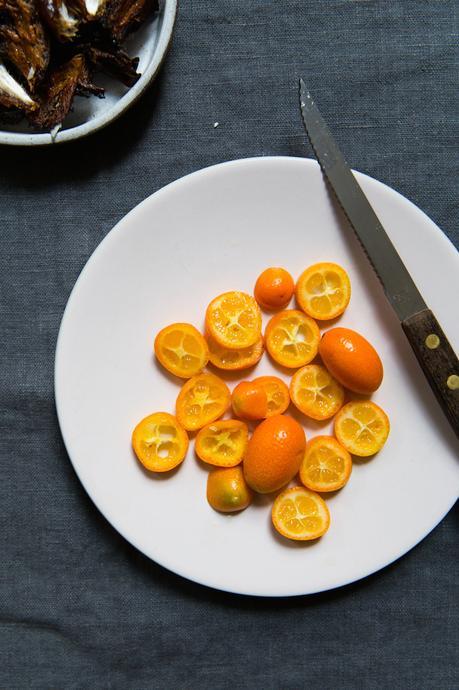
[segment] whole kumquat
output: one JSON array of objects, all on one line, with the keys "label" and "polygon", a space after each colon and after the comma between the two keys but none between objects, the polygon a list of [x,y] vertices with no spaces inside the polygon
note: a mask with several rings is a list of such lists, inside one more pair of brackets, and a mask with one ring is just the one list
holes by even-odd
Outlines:
[{"label": "whole kumquat", "polygon": [[283,487],[293,478],[298,471],[303,458],[306,444],[306,437],[303,429],[297,421],[287,415],[275,415],[264,420],[255,430],[249,442],[244,461],[244,472],[247,482],[251,488],[260,493],[270,493]]},{"label": "whole kumquat", "polygon": [[380,359],[374,347],[360,334],[350,329],[337,327],[326,332],[322,337],[319,347],[319,352],[325,365],[332,375],[344,386],[354,392],[366,395],[370,394],[379,388],[383,378],[383,367]]},{"label": "whole kumquat", "polygon": [[285,308],[290,301],[293,295],[295,287],[292,276],[285,269],[278,267],[272,267],[264,270],[257,279],[254,290],[255,299],[263,308],[271,310]]},{"label": "whole kumquat", "polygon": [[245,481],[244,475],[241,466],[230,468],[221,468],[211,471],[208,476],[207,485],[207,499],[211,507],[220,512],[228,513],[235,512],[245,509],[251,502],[253,497],[252,491]]}]

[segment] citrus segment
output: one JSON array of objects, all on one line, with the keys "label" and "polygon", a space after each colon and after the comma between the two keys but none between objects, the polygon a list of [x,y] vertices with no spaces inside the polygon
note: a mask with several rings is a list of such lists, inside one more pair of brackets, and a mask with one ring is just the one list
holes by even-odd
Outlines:
[{"label": "citrus segment", "polygon": [[209,351],[209,359],[212,364],[218,368],[225,370],[241,370],[253,366],[261,359],[264,350],[263,339],[261,335],[255,344],[246,348],[236,349],[230,349],[219,344],[208,334],[206,335]]},{"label": "citrus segment", "polygon": [[197,454],[200,459],[210,464],[223,467],[231,467],[235,466],[241,462],[245,453],[248,441],[248,430],[247,426],[244,422],[236,420],[226,420],[224,421],[217,421],[210,424],[201,429],[196,437],[195,448]]},{"label": "citrus segment", "polygon": [[273,316],[266,327],[265,338],[266,348],[271,356],[277,363],[290,368],[295,368],[303,366],[311,361],[317,355],[320,338],[319,329],[315,321],[298,310],[285,310]]},{"label": "citrus segment", "polygon": [[283,414],[287,409],[290,403],[290,397],[288,387],[280,378],[273,376],[265,376],[254,379],[254,383],[256,383],[264,388],[267,398],[267,409],[266,418],[277,414]]},{"label": "citrus segment", "polygon": [[284,490],[275,500],[272,509],[272,521],[275,528],[281,535],[290,539],[302,541],[307,541],[319,538],[328,530],[330,523],[330,516],[325,501],[317,494],[303,487],[298,486]]},{"label": "citrus segment", "polygon": [[383,367],[380,359],[374,347],[360,334],[350,329],[344,328],[332,328],[323,335],[319,347],[319,352],[325,365],[332,375],[344,386],[354,392],[367,395],[373,392],[380,386],[383,376]]},{"label": "citrus segment", "polygon": [[344,401],[344,391],[342,387],[322,365],[307,365],[295,373],[291,380],[290,387],[290,393],[291,399],[297,408],[307,416],[317,420],[323,420],[332,417],[341,407]]},{"label": "citrus segment", "polygon": [[207,499],[212,508],[221,512],[236,512],[244,509],[251,503],[253,495],[245,480],[241,467],[214,469],[209,473],[207,483]]},{"label": "citrus segment", "polygon": [[224,382],[213,374],[199,374],[186,382],[179,393],[176,404],[176,413],[179,421],[185,429],[191,431],[199,429],[222,416],[229,406],[230,400],[230,391]]},{"label": "citrus segment", "polygon": [[251,420],[258,420],[266,417],[268,410],[268,402],[266,393],[264,387],[255,381],[243,381],[234,388],[232,395],[232,407],[236,416]]},{"label": "citrus segment", "polygon": [[290,417],[283,415],[275,415],[263,421],[255,430],[249,441],[244,461],[244,472],[248,485],[259,493],[268,493],[278,490],[290,481],[298,471],[304,454],[306,443],[304,431],[298,422]]},{"label": "citrus segment", "polygon": [[305,454],[300,469],[300,480],[310,490],[322,492],[336,491],[344,486],[349,479],[352,469],[352,460],[348,451],[332,436],[317,436],[307,443]]},{"label": "citrus segment", "polygon": [[357,456],[365,457],[375,454],[382,448],[386,441],[390,430],[390,422],[385,412],[377,405],[371,401],[357,401],[348,403],[342,407],[335,420],[334,431],[339,442],[351,453]]},{"label": "citrus segment", "polygon": [[137,457],[144,467],[150,471],[161,472],[169,471],[180,464],[185,458],[189,443],[187,434],[174,416],[163,412],[157,412],[146,417],[137,424],[132,435],[132,446]]},{"label": "citrus segment", "polygon": [[343,313],[349,303],[351,292],[350,280],[345,270],[337,264],[324,262],[312,265],[303,272],[297,282],[296,289],[296,298],[302,310],[313,318],[320,320],[332,319]]},{"label": "citrus segment", "polygon": [[258,278],[256,282],[254,292],[255,298],[260,305],[266,309],[275,309],[284,308],[289,302],[292,297],[294,290],[294,282],[292,276],[285,269],[278,267],[272,267],[263,271]]},{"label": "citrus segment", "polygon": [[259,341],[261,334],[261,313],[258,305],[254,298],[243,292],[233,291],[217,296],[209,305],[206,312],[206,327],[211,336],[221,345],[230,349],[237,349],[249,347]]},{"label": "citrus segment", "polygon": [[161,330],[156,336],[154,346],[155,355],[162,365],[174,375],[184,378],[189,378],[199,373],[205,366],[209,359],[208,347],[204,338],[193,325],[185,323],[174,323]]}]

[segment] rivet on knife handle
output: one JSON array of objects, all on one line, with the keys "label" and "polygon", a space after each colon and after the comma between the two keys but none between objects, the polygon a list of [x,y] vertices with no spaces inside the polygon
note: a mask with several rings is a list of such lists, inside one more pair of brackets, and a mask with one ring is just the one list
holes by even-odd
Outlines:
[{"label": "rivet on knife handle", "polygon": [[421,366],[428,381],[457,436],[459,436],[459,361],[434,315],[428,308],[405,319],[401,325]]}]

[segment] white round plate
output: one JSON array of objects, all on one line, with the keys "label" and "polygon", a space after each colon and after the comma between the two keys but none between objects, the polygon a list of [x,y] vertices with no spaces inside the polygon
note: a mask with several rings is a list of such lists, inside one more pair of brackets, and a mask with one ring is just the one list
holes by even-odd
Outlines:
[{"label": "white round plate", "polygon": [[[253,595],[284,596],[312,593],[341,586],[373,573],[406,553],[433,529],[456,501],[459,478],[456,439],[442,415],[379,284],[352,233],[333,204],[316,162],[293,158],[255,158],[222,164],[194,173],[162,189],[135,208],[107,236],[88,261],[73,290],[64,315],[57,344],[55,380],[57,410],[64,441],[78,477],[101,512],[124,537],[151,559],[188,579],[223,590]],[[270,513],[272,498],[262,497],[241,514],[223,515],[213,511],[206,502],[207,471],[195,457],[192,443],[186,460],[170,477],[145,472],[136,460],[130,446],[132,428],[141,418],[157,410],[173,411],[180,382],[167,374],[153,361],[152,346],[155,333],[168,322],[189,321],[202,329],[204,311],[211,298],[229,289],[252,291],[256,276],[267,266],[282,265],[296,277],[307,266],[321,260],[338,262],[349,271],[353,290],[350,305],[339,324],[362,331],[377,348],[385,365],[385,379],[373,398],[388,412],[393,427],[387,444],[377,457],[355,464],[349,484],[327,500],[331,514],[331,528],[317,543],[304,544],[287,541],[272,531]],[[451,296],[459,293],[459,260],[454,248],[432,221],[396,191],[358,172],[357,177],[431,308],[437,315],[453,345],[459,341],[459,323],[451,306]],[[331,431],[331,424],[320,425],[303,419],[307,436]],[[265,355],[255,373],[283,376]]]},{"label": "white round plate", "polygon": [[160,9],[152,21],[147,21],[129,37],[124,46],[129,56],[139,56],[138,70],[142,75],[131,88],[125,86],[118,81],[101,73],[96,73],[94,80],[96,84],[106,89],[105,98],[101,99],[94,96],[89,98],[75,97],[73,104],[73,108],[65,120],[62,128],[56,133],[37,133],[24,121],[18,124],[0,129],[0,144],[11,145],[31,145],[39,146],[76,140],[95,132],[115,120],[136,101],[155,78],[165,56],[171,40],[177,11],[177,0],[163,0],[160,4]]}]

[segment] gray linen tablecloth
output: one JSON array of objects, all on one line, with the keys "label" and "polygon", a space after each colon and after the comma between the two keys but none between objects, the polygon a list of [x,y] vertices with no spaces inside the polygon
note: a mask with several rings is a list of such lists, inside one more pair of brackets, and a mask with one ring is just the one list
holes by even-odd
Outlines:
[{"label": "gray linen tablecloth", "polygon": [[359,583],[331,593],[289,600],[257,600],[220,593],[186,582],[143,557],[114,531],[89,500],[72,470],[59,432],[53,400],[53,360],[58,328],[69,293],[86,260],[114,224],[147,195],[189,172],[224,160],[257,155],[311,155],[298,116],[297,77],[303,74],[351,164],[395,188],[419,205],[457,244],[457,3],[453,0],[182,0],[174,41],[158,82],[126,116],[104,131],[77,144],[43,150],[1,149],[0,245],[1,459],[0,688],[129,688],[290,689],[385,688],[446,690],[458,687],[457,662],[458,607],[454,589],[457,564],[457,514],[451,513],[425,541],[394,565]]}]

